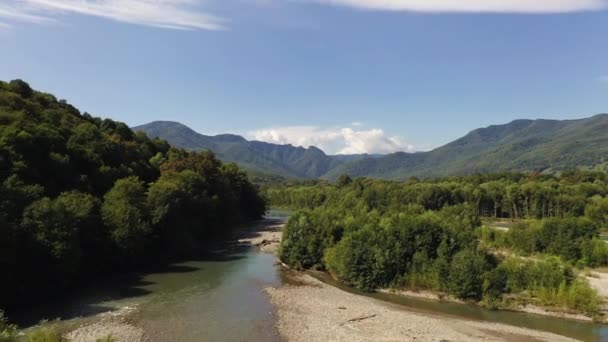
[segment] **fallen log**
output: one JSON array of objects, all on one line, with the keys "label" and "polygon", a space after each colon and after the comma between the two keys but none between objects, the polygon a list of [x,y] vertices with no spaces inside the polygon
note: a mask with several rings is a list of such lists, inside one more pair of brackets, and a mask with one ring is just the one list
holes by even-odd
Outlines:
[{"label": "fallen log", "polygon": [[363,321],[363,320],[375,317],[377,315],[375,314],[370,314],[372,315],[367,315],[353,318],[346,321],[340,324],[340,326],[342,326],[348,323],[355,322]]}]

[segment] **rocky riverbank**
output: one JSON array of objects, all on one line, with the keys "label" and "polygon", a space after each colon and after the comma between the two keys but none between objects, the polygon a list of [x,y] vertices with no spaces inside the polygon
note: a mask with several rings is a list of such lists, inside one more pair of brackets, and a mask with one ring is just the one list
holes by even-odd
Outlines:
[{"label": "rocky riverbank", "polygon": [[387,303],[370,298],[349,293],[326,284],[306,274],[298,274],[294,276],[297,284],[284,286],[277,288],[267,288],[266,290],[276,310],[278,318],[278,328],[282,337],[289,341],[430,341],[571,341],[573,340],[559,335],[495,323],[481,322],[408,311],[398,305]]}]

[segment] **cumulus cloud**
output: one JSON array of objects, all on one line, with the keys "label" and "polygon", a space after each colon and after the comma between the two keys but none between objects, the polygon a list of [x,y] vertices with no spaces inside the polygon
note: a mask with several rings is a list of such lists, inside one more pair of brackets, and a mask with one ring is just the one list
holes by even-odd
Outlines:
[{"label": "cumulus cloud", "polygon": [[476,12],[499,13],[559,13],[600,10],[608,8],[608,0],[297,0],[301,2],[313,2],[325,4],[345,6],[363,9],[401,11],[426,12]]},{"label": "cumulus cloud", "polygon": [[416,150],[413,145],[405,143],[402,138],[394,136],[387,136],[385,132],[381,129],[354,129],[350,127],[322,128],[314,126],[287,126],[255,130],[248,133],[247,138],[255,140],[279,144],[289,144],[306,147],[315,146],[323,150],[329,154],[361,154],[365,153],[374,154],[382,154],[403,151],[412,152]]},{"label": "cumulus cloud", "polygon": [[61,14],[79,14],[100,17],[127,23],[164,28],[186,30],[219,30],[224,28],[222,19],[210,15],[201,11],[198,5],[201,1],[195,0],[14,0],[9,4],[0,4],[0,18],[5,20],[35,23],[39,24],[56,21]]}]

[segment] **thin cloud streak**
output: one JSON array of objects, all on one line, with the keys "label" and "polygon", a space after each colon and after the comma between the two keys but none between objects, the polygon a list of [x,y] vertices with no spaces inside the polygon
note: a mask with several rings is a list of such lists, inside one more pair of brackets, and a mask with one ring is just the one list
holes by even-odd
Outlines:
[{"label": "thin cloud streak", "polygon": [[201,11],[195,6],[200,2],[193,0],[18,0],[14,5],[0,5],[0,18],[7,20],[42,24],[55,21],[63,14],[79,14],[100,17],[117,21],[140,25],[171,29],[186,30],[220,30],[225,29],[224,20]]},{"label": "thin cloud streak", "polygon": [[424,12],[431,13],[453,12],[492,13],[527,13],[531,14],[554,13],[561,13],[602,10],[608,8],[608,0],[459,0],[348,0],[295,0],[300,2],[317,3],[330,5],[343,6],[361,9],[374,10],[399,11]]}]

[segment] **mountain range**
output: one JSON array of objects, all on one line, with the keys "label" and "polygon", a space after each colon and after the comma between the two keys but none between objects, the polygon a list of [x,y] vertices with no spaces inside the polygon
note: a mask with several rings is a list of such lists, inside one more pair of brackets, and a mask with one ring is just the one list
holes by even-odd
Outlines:
[{"label": "mountain range", "polygon": [[212,136],[202,135],[177,122],[158,121],[132,128],[137,131],[143,131],[149,136],[165,139],[174,146],[194,150],[212,150],[220,159],[236,163],[249,170],[296,178],[316,178],[335,179],[341,174],[347,174],[353,177],[364,176],[388,179],[403,179],[413,176],[419,177],[442,176],[505,171],[554,173],[564,170],[576,168],[608,170],[608,114],[599,114],[588,118],[573,120],[516,120],[506,124],[476,129],[459,139],[428,152],[407,153],[401,152],[384,155],[328,155],[314,146],[306,148],[255,141],[249,141],[240,136],[227,134]]}]

